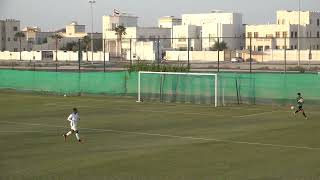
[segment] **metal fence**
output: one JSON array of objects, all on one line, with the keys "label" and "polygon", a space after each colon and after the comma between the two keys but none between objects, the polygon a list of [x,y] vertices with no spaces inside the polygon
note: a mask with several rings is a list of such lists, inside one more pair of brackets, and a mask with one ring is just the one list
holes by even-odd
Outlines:
[{"label": "metal fence", "polygon": [[[136,38],[100,39],[93,39],[93,48],[91,48],[91,40],[77,39],[73,41],[59,41],[56,45],[38,46],[34,46],[29,52],[0,52],[1,65],[16,68],[21,65],[36,69],[41,65],[50,67],[55,66],[57,70],[63,70],[62,66],[67,66],[71,64],[79,70],[87,68],[93,70],[107,70],[111,67],[123,68],[142,61],[146,63],[185,64],[194,71],[215,71],[220,72],[221,70],[254,72],[252,71],[279,71],[283,72],[292,71],[316,71],[320,70],[320,39],[319,34],[315,37],[296,37],[292,33],[290,37],[277,35],[276,37],[245,37],[194,37],[164,38],[151,36],[147,38],[143,37]],[[20,60],[25,62],[22,64]]]}]

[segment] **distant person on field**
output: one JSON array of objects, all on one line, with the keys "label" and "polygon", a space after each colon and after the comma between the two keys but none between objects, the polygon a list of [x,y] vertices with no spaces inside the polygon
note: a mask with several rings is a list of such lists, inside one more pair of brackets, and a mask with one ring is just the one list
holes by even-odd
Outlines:
[{"label": "distant person on field", "polygon": [[67,119],[69,122],[70,120],[70,128],[71,130],[65,134],[63,134],[64,139],[66,142],[67,137],[70,135],[75,133],[75,135],[79,143],[80,142],[81,144],[82,140],[80,139],[79,132],[77,126],[80,119],[80,118],[77,108],[73,108],[73,112],[71,113]]},{"label": "distant person on field", "polygon": [[300,112],[302,112],[302,113],[306,120],[307,119],[309,118],[307,117],[303,108],[304,102],[304,100],[301,93],[296,94],[298,95],[296,99],[297,103],[297,109],[294,113],[295,115]]}]

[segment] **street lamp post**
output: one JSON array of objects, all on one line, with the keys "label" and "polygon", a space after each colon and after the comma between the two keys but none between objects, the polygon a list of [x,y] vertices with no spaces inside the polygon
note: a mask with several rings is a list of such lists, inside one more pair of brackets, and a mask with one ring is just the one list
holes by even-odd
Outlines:
[{"label": "street lamp post", "polygon": [[93,31],[94,27],[93,29],[94,24],[93,13],[93,4],[97,2],[94,0],[89,0],[89,1],[91,8],[91,49],[92,63],[93,65],[93,32],[94,30]]},{"label": "street lamp post", "polygon": [[299,16],[298,14],[299,18],[298,16],[299,21],[298,26],[298,66],[302,65],[300,63],[301,59],[300,52],[301,47],[300,46],[300,31],[301,17],[301,0],[299,0],[299,11],[298,9],[299,13],[298,11]]}]

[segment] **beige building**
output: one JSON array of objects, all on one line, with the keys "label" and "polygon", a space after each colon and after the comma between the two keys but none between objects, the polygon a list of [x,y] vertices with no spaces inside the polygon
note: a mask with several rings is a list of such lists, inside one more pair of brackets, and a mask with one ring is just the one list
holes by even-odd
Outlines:
[{"label": "beige building", "polygon": [[[81,39],[86,36],[89,36],[91,39],[91,33],[87,33],[86,30],[85,25],[80,25],[76,22],[75,21],[70,24],[66,26],[65,31],[66,32],[62,32],[58,33],[67,41],[70,40],[72,41],[80,39],[79,38]],[[98,32],[94,33],[93,32],[92,37],[94,39],[102,39],[102,33],[96,33]]]},{"label": "beige building", "polygon": [[[20,48],[19,40],[15,37],[15,34],[20,31],[20,21],[18,20],[11,19],[8,19],[4,20],[0,20],[0,50],[3,51],[7,51],[18,52]],[[27,43],[24,38],[22,41],[22,50],[27,50],[28,48],[28,43]]]},{"label": "beige building", "polygon": [[320,49],[320,12],[306,11],[300,11],[300,26],[299,23],[299,11],[286,11],[282,10],[277,12],[277,24],[255,25],[247,25],[245,29],[246,29],[246,48],[249,49],[250,47],[250,37],[251,41],[252,50],[257,51],[264,51],[270,49],[303,49]]},{"label": "beige building", "polygon": [[54,32],[42,32],[40,28],[38,27],[27,27],[23,29],[22,32],[24,32],[26,39],[32,46],[37,45],[44,44],[48,42],[48,38],[54,34]]},{"label": "beige building", "polygon": [[[72,22],[63,29],[55,32],[41,32],[40,28],[27,28],[25,29],[29,31],[25,31],[27,35],[28,39],[28,40],[35,41],[35,43],[33,43],[33,50],[55,50],[56,48],[56,44],[55,46],[56,40],[51,37],[52,35],[57,33],[62,36],[62,39],[59,39],[58,45],[58,49],[59,49],[65,46],[69,43],[73,42],[77,43],[79,39],[81,39],[85,37],[85,36],[89,36],[91,39],[91,33],[87,33],[85,27],[85,25],[80,25],[76,22]],[[98,40],[102,41],[102,33],[93,33],[93,37],[94,43],[97,39]],[[101,42],[99,45],[101,46]]]},{"label": "beige building", "polygon": [[182,24],[182,19],[174,17],[175,16],[166,16],[159,18],[158,23],[158,27],[163,28],[173,28],[173,26],[180,25]]},{"label": "beige building", "polygon": [[66,26],[65,30],[66,31],[59,34],[65,38],[84,38],[82,37],[87,36],[87,34],[85,30],[85,25],[80,25],[76,22],[72,22],[72,23]]}]

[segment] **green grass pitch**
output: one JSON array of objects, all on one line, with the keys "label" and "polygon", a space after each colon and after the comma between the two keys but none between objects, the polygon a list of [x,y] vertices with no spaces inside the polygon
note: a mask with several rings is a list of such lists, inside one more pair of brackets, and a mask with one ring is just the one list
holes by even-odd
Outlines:
[{"label": "green grass pitch", "polygon": [[[75,97],[49,96],[9,92],[0,92],[0,180],[18,180],[22,179],[35,180],[51,179],[82,180],[88,179],[133,180],[230,180],[263,180],[320,179],[320,113],[316,107],[306,105],[306,111],[310,116],[310,120],[305,120],[300,113],[295,117],[288,107],[262,106],[235,106],[214,108],[210,106],[190,104],[169,104],[152,102],[136,103],[134,98],[122,97],[89,96]],[[84,140],[84,144],[78,144],[73,135],[65,143],[61,134],[68,130],[69,126],[66,119],[73,107],[78,107],[81,116],[80,127],[80,135]]]}]

